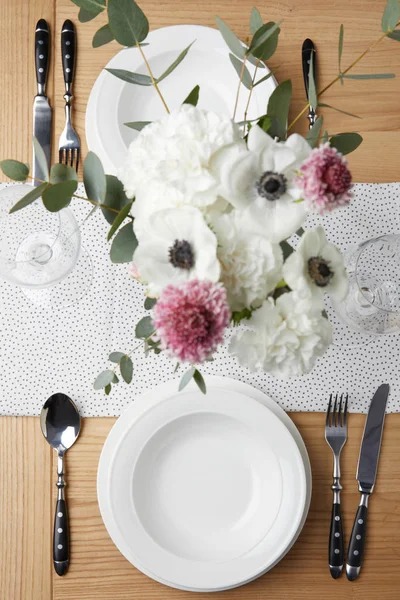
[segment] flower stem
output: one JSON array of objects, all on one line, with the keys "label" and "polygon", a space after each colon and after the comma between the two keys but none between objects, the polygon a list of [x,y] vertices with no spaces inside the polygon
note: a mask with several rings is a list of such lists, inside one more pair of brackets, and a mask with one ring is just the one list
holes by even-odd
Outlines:
[{"label": "flower stem", "polygon": [[169,115],[170,111],[162,94],[159,88],[152,72],[151,68],[139,43],[137,43],[137,46],[142,56],[144,62],[146,66],[153,85],[155,88],[163,104],[165,109]]},{"label": "flower stem", "polygon": [[232,119],[234,122],[235,118],[237,109],[241,85],[244,73],[246,60],[247,57],[245,55],[242,65],[241,72],[240,70],[239,82],[237,90],[235,102],[233,115]]},{"label": "flower stem", "polygon": [[257,72],[261,59],[257,59],[251,85],[249,92],[247,103],[245,108],[244,117],[245,124],[244,126],[246,132],[247,123],[246,125],[248,111],[253,91]]}]

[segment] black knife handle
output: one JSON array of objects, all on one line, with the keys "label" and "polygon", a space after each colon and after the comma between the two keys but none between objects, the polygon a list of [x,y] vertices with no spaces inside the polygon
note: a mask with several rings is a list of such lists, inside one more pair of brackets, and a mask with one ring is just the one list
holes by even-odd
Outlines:
[{"label": "black knife handle", "polygon": [[37,23],[35,33],[35,60],[36,76],[38,87],[38,95],[44,95],[48,72],[49,60],[49,37],[50,37],[48,24],[44,19],[40,19]]},{"label": "black knife handle", "polygon": [[73,81],[76,55],[76,34],[74,25],[71,20],[67,19],[62,26],[61,39],[61,49],[63,72],[65,85],[71,85]]},{"label": "black knife handle", "polygon": [[354,581],[358,576],[360,572],[363,557],[366,532],[368,509],[368,494],[362,494],[361,501],[357,511],[349,543],[346,565],[346,573],[347,577],[350,581]]},{"label": "black knife handle", "polygon": [[69,530],[67,506],[65,499],[58,499],[57,502],[54,522],[53,545],[53,562],[56,573],[60,576],[62,576],[67,572],[69,564]]},{"label": "black knife handle", "polygon": [[329,543],[329,565],[331,576],[335,579],[339,577],[343,570],[344,558],[343,527],[341,513],[341,507],[340,503],[333,503],[332,510]]}]

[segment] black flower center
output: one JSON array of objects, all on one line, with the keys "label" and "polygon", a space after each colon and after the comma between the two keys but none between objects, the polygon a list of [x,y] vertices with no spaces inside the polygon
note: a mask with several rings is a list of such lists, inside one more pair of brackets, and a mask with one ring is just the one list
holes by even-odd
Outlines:
[{"label": "black flower center", "polygon": [[266,171],[256,183],[256,188],[258,195],[265,198],[270,201],[274,201],[278,199],[286,192],[287,184],[287,180],[283,174],[277,173],[270,171]]},{"label": "black flower center", "polygon": [[193,250],[191,244],[185,240],[175,240],[174,244],[169,249],[169,261],[174,267],[189,270],[193,267],[195,262],[195,258]]},{"label": "black flower center", "polygon": [[311,278],[318,287],[326,287],[330,282],[334,274],[331,270],[326,260],[321,257],[311,257],[308,261],[308,272]]}]

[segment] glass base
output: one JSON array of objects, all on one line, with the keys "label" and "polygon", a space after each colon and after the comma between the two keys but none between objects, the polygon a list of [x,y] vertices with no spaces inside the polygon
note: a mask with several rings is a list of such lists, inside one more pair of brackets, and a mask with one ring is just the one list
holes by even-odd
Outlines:
[{"label": "glass base", "polygon": [[370,343],[375,339],[375,335],[357,331],[353,329],[341,319],[331,302],[330,298],[326,296],[326,313],[327,311],[329,321],[332,325],[334,330],[333,335],[333,345],[340,347],[361,347]]},{"label": "glass base", "polygon": [[79,302],[85,295],[88,291],[92,283],[93,277],[93,270],[92,261],[90,255],[85,248],[81,246],[79,258],[74,268],[66,278],[53,286],[39,289],[35,288],[21,288],[24,294],[30,302],[37,306],[46,310],[55,311],[64,309]]}]

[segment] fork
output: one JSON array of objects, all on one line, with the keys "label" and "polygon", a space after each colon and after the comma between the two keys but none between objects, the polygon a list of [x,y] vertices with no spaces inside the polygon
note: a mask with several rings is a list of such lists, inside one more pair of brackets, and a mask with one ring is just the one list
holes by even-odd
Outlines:
[{"label": "fork", "polygon": [[331,488],[333,491],[333,503],[331,519],[329,545],[329,567],[331,575],[334,579],[338,578],[343,570],[344,560],[344,554],[343,531],[340,502],[340,492],[342,489],[340,482],[340,455],[343,447],[347,439],[347,418],[348,396],[347,394],[343,404],[343,393],[338,404],[338,394],[336,394],[332,411],[332,405],[333,395],[331,394],[327,411],[325,431],[325,438],[334,455],[333,484]]},{"label": "fork", "polygon": [[80,139],[72,125],[71,118],[72,85],[74,76],[76,49],[76,37],[75,28],[72,22],[68,18],[63,25],[61,35],[61,44],[62,62],[65,87],[65,91],[64,98],[66,103],[65,108],[66,122],[65,127],[59,139],[59,162],[73,167],[78,171],[80,155]]}]

